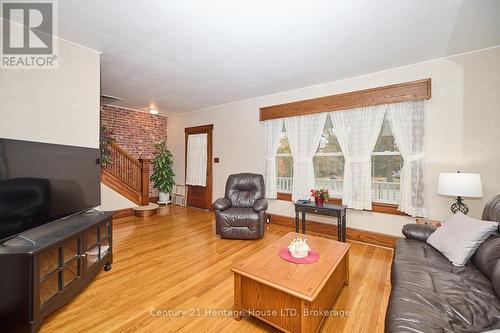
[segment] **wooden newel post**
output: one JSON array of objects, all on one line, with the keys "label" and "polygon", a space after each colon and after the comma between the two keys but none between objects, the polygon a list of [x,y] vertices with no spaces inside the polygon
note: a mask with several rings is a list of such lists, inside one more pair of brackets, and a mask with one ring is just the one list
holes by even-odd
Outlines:
[{"label": "wooden newel post", "polygon": [[142,197],[141,201],[142,205],[148,205],[149,203],[149,189],[150,167],[150,159],[142,159],[142,158],[138,160],[141,164],[141,189]]}]

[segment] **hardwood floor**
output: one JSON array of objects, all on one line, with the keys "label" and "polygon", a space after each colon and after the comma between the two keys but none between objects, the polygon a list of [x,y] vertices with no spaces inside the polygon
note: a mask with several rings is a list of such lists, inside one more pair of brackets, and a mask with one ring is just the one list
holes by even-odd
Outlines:
[{"label": "hardwood floor", "polygon": [[[264,238],[258,241],[224,240],[215,235],[213,212],[175,206],[164,209],[159,215],[144,218],[130,217],[114,220],[114,261],[112,271],[101,272],[87,288],[70,303],[46,319],[40,332],[263,332],[278,332],[270,326],[246,315],[240,322],[224,314],[224,310],[233,310],[233,278],[230,267],[238,261],[287,233],[291,229],[277,225],[269,226]],[[383,332],[385,311],[390,291],[390,271],[392,250],[350,241],[352,245],[350,252],[350,284],[342,290],[333,307],[342,315],[327,318],[320,332]]]}]

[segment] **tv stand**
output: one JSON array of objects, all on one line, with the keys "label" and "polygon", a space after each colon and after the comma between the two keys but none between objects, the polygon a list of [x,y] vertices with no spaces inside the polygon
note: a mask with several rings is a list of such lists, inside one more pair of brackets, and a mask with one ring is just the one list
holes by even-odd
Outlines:
[{"label": "tv stand", "polygon": [[36,245],[36,242],[30,239],[25,237],[22,235],[18,235],[14,237],[17,238],[18,238],[30,243],[31,244],[34,246]]},{"label": "tv stand", "polygon": [[112,266],[112,212],[101,213],[82,213],[54,221],[29,230],[7,240],[0,244],[0,332],[37,332],[41,326],[43,319],[51,313],[70,301],[86,287],[102,269],[109,271]]},{"label": "tv stand", "polygon": [[92,209],[87,210],[80,213],[80,215],[96,214],[103,215],[105,212],[95,209],[92,208]]}]

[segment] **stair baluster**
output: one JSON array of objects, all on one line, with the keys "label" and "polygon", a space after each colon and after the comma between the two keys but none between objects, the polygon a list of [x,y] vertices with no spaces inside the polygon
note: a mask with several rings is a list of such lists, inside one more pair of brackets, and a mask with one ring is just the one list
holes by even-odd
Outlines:
[{"label": "stair baluster", "polygon": [[149,202],[149,185],[150,159],[136,159],[114,142],[109,147],[111,152],[112,160],[111,164],[101,169],[101,181],[106,185],[139,205],[147,205]]}]

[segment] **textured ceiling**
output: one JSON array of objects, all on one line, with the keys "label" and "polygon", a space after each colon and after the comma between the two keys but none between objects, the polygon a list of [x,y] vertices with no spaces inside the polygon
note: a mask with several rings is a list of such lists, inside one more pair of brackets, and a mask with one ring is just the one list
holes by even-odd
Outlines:
[{"label": "textured ceiling", "polygon": [[177,113],[326,82],[500,44],[500,0],[467,1],[453,0],[316,0],[312,1],[282,0],[228,0],[206,1],[181,0],[175,1],[156,0],[142,1],[118,0],[67,0],[59,2],[59,33],[62,38],[102,52],[102,93],[124,98],[115,104],[138,109],[146,109],[152,102],[165,114]]}]

